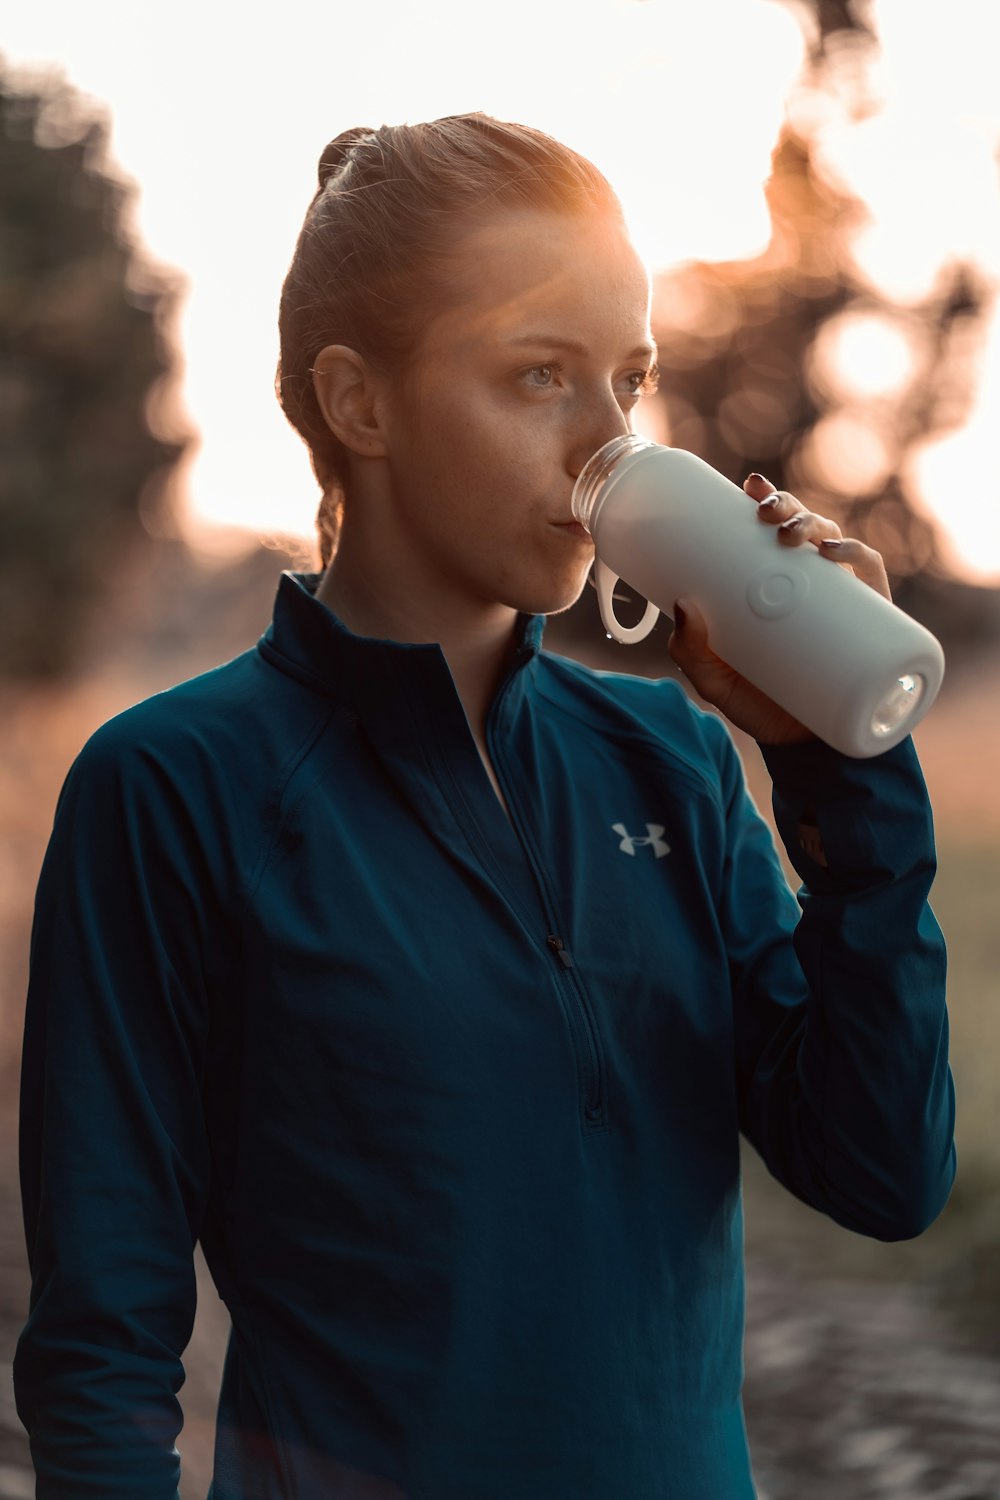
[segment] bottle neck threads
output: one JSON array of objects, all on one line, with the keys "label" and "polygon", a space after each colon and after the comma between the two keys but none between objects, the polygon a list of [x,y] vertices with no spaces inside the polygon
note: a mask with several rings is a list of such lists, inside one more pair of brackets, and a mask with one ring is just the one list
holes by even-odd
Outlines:
[{"label": "bottle neck threads", "polygon": [[606,483],[621,460],[648,449],[657,448],[658,444],[631,432],[612,439],[594,453],[581,471],[575,483],[571,499],[573,518],[590,531],[604,496]]}]

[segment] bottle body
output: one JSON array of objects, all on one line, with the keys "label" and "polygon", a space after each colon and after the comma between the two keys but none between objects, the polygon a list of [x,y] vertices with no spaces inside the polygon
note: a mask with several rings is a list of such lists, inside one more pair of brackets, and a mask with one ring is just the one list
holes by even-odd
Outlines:
[{"label": "bottle body", "polygon": [[[695,600],[706,618],[712,650],[832,747],[859,758],[879,754],[906,736],[931,705],[943,678],[944,660],[940,644],[924,627],[808,543],[792,549],[779,542],[775,528],[762,526],[746,493],[695,455],[628,436],[605,445],[584,467],[573,493],[573,513],[592,533],[597,554],[598,588],[605,627],[620,640],[638,640],[652,627],[658,607],[670,612],[677,597]],[[612,590],[618,576],[644,595],[652,605],[640,626],[625,632],[613,616]]]}]

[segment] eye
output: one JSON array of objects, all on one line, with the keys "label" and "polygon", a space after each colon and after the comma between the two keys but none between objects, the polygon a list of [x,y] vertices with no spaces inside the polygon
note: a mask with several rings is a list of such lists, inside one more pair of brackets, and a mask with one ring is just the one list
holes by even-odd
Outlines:
[{"label": "eye", "polygon": [[533,389],[542,390],[551,388],[556,384],[557,379],[563,368],[561,364],[554,362],[537,365],[523,372],[522,378],[527,385]]},{"label": "eye", "polygon": [[658,387],[659,372],[657,366],[654,365],[646,369],[630,372],[625,378],[629,393],[637,398],[654,394]]}]

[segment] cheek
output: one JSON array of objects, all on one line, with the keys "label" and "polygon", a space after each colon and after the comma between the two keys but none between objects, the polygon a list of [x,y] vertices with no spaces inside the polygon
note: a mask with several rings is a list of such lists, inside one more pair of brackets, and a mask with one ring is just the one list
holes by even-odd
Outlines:
[{"label": "cheek", "polygon": [[458,427],[443,456],[443,469],[438,472],[442,490],[452,495],[465,514],[478,517],[482,523],[491,523],[508,528],[513,527],[532,510],[539,508],[540,468],[523,441],[494,432]]},{"label": "cheek", "polygon": [[502,400],[493,390],[477,388],[473,382],[441,383],[432,380],[424,390],[418,406],[408,412],[406,452],[400,454],[408,471],[404,481],[401,469],[398,478],[441,511],[477,519],[506,531],[517,528],[530,511],[545,511],[554,477],[545,475],[554,466],[551,437],[540,414]]}]

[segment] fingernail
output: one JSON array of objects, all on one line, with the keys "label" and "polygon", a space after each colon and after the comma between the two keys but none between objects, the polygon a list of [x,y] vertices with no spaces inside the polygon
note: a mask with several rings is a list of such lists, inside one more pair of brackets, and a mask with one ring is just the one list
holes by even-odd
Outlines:
[{"label": "fingernail", "polygon": [[747,480],[745,482],[756,479],[768,484],[768,482],[764,476],[754,470],[747,476]]},{"label": "fingernail", "polygon": [[832,549],[839,548],[842,544],[842,539],[825,538],[820,541],[820,546],[825,548]]},{"label": "fingernail", "polygon": [[795,530],[802,524],[803,516],[799,513],[780,524],[778,528],[779,532],[789,533]]},{"label": "fingernail", "polygon": [[762,510],[770,509],[776,506],[779,500],[779,495],[775,493],[758,502],[758,508]]},{"label": "fingernail", "polygon": [[686,621],[686,613],[680,603],[675,601],[673,607],[673,617],[676,628],[683,631]]}]

